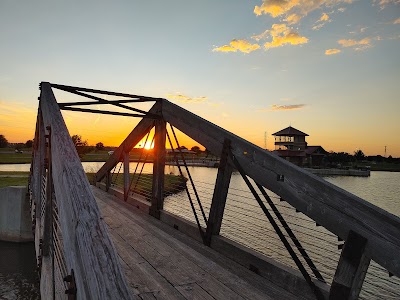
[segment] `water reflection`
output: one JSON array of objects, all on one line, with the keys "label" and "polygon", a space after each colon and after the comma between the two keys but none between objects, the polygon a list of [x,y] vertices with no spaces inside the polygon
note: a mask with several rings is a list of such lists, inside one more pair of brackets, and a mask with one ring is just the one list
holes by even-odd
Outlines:
[{"label": "water reflection", "polygon": [[34,245],[33,243],[20,243],[0,242],[0,299],[14,300],[15,299],[40,299],[39,292],[39,281],[36,269]]}]

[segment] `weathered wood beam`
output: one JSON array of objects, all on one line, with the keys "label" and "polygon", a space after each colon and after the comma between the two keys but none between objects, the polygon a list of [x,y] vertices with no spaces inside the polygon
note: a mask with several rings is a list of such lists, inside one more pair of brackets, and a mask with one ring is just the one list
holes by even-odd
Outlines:
[{"label": "weathered wood beam", "polygon": [[51,128],[47,126],[47,138],[46,149],[47,155],[46,159],[47,171],[46,175],[47,179],[46,183],[45,212],[44,219],[43,238],[42,255],[47,256],[49,255],[52,242],[53,216],[53,187],[52,170],[52,166],[51,162],[52,158],[51,151]]},{"label": "weathered wood beam", "polygon": [[51,136],[52,168],[55,195],[59,208],[59,217],[63,240],[65,258],[67,269],[74,269],[79,299],[131,299],[130,291],[120,265],[119,259],[109,236],[106,226],[101,217],[100,212],[80,160],[65,124],[51,88],[50,83],[42,82],[41,89],[40,105],[45,126],[51,126],[53,134]]},{"label": "weathered wood beam", "polygon": [[81,87],[69,86],[51,83],[51,87],[58,89],[60,89],[66,91],[79,91],[92,93],[109,95],[121,97],[125,97],[142,99],[146,99],[149,101],[155,101],[162,100],[164,99],[137,95],[108,91],[93,89],[85,88]]},{"label": "weathered wood beam", "polygon": [[92,105],[107,104],[120,103],[118,104],[125,103],[131,103],[142,102],[146,102],[155,101],[153,100],[149,100],[145,101],[137,99],[126,99],[122,100],[108,100],[108,103],[104,103],[97,101],[90,101],[70,102],[64,102],[58,103],[59,107],[61,108],[67,106],[81,106]]},{"label": "weathered wood beam", "polygon": [[247,175],[263,186],[280,196],[297,209],[330,231],[345,240],[350,229],[367,238],[366,254],[393,274],[400,276],[400,261],[394,253],[400,253],[400,218],[393,215],[358,197],[288,162],[274,154],[267,151],[176,105],[164,99],[162,113],[165,120],[207,148],[212,154],[217,155],[221,153],[224,139],[230,139],[232,152],[244,170]]},{"label": "weathered wood beam", "polygon": [[150,116],[146,114],[135,114],[122,112],[108,111],[104,111],[98,110],[88,109],[73,107],[67,107],[61,106],[60,109],[63,110],[73,111],[78,112],[82,112],[100,114],[110,115],[121,116],[135,117],[148,118],[155,118],[154,116]]},{"label": "weathered wood beam", "polygon": [[129,152],[124,152],[123,157],[123,171],[124,193],[124,201],[127,201],[129,195],[130,179],[130,174],[129,165],[130,161]]},{"label": "weathered wood beam", "polygon": [[329,298],[331,300],[357,300],[371,259],[366,256],[364,253],[368,240],[352,231],[350,231],[341,254],[339,261],[331,287]]},{"label": "weathered wood beam", "polygon": [[[154,125],[154,120],[150,119],[142,119],[132,131],[115,151],[95,175],[94,178],[94,183],[101,181],[107,173],[111,171],[122,159],[123,152],[131,151],[134,146],[149,132]],[[161,104],[155,103],[149,111],[153,114],[159,114],[161,111]]]},{"label": "weathered wood beam", "polygon": [[160,218],[160,212],[163,208],[164,194],[164,178],[165,166],[166,150],[165,146],[166,138],[166,122],[161,119],[155,121],[155,132],[154,147],[153,151],[154,155],[153,166],[152,191],[151,206],[149,212],[153,217]]},{"label": "weathered wood beam", "polygon": [[204,241],[207,246],[210,246],[212,237],[212,235],[219,235],[220,230],[222,223],[223,216],[231,177],[233,170],[232,164],[230,163],[231,159],[229,158],[230,148],[230,140],[225,140],[224,143],[222,153],[220,159],[220,163],[216,180],[212,201],[210,209],[207,227]]}]

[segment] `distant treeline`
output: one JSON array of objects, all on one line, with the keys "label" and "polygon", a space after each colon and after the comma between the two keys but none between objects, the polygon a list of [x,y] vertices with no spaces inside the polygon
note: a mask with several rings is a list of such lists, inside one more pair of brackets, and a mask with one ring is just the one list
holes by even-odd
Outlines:
[{"label": "distant treeline", "polygon": [[366,156],[362,150],[356,150],[353,155],[349,153],[345,152],[335,152],[331,151],[326,155],[325,160],[328,165],[339,165],[337,164],[346,165],[351,165],[355,163],[367,162],[372,163],[391,163],[400,164],[400,158],[394,158],[390,155],[386,157],[379,155]]}]

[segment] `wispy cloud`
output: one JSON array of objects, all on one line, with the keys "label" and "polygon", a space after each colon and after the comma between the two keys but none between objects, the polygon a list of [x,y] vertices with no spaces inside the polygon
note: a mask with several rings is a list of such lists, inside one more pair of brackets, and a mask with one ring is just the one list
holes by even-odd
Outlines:
[{"label": "wispy cloud", "polygon": [[324,13],[323,13],[318,21],[319,22],[325,22],[329,20],[330,18],[328,14]]},{"label": "wispy cloud", "polygon": [[185,103],[194,103],[196,104],[206,102],[208,98],[206,96],[196,97],[189,97],[189,96],[178,93],[174,93],[176,94],[167,94],[166,97],[167,98],[171,100],[180,102]]},{"label": "wispy cloud", "polygon": [[400,24],[400,18],[397,18],[397,19],[393,21],[393,24]]},{"label": "wispy cloud", "polygon": [[359,51],[364,50],[368,48],[372,47],[371,42],[371,38],[364,38],[360,40],[348,39],[344,39],[338,40],[338,42],[341,46],[346,48],[348,47],[352,47],[354,50]]},{"label": "wispy cloud", "polygon": [[315,24],[312,28],[314,30],[318,30],[325,26],[326,24],[331,22],[331,20],[328,14],[327,13],[323,13],[320,18],[321,19],[317,20]]},{"label": "wispy cloud", "polygon": [[288,15],[284,21],[285,21],[290,25],[295,24],[299,22],[301,20],[302,16],[295,13]]},{"label": "wispy cloud", "polygon": [[260,45],[256,44],[253,44],[245,40],[242,40],[234,39],[228,44],[230,45],[226,45],[219,47],[214,48],[212,51],[217,52],[237,52],[237,51],[245,53],[249,53],[256,50],[260,48]]},{"label": "wispy cloud", "polygon": [[392,4],[400,4],[400,0],[374,0],[373,2],[378,5],[379,5],[381,10],[385,8],[387,5]]},{"label": "wispy cloud", "polygon": [[286,105],[282,105],[272,104],[270,108],[262,109],[258,110],[261,112],[278,111],[283,111],[298,110],[303,109],[305,106],[305,104],[298,104]]},{"label": "wispy cloud", "polygon": [[339,49],[328,49],[325,51],[325,55],[332,55],[340,53],[342,51]]}]

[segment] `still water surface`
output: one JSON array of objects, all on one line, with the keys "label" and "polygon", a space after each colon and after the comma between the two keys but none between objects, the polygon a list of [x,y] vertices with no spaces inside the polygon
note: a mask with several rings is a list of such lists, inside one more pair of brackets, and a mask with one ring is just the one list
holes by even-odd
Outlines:
[{"label": "still water surface", "polygon": [[[273,234],[272,228],[262,215],[240,174],[234,173],[232,177],[227,203],[226,211],[221,230],[221,234],[275,259],[289,265],[293,264],[280,243]],[[324,277],[330,281],[340,253],[337,248],[338,243],[336,237],[320,227],[315,227],[315,223],[297,213],[285,202],[279,202],[273,193],[269,193],[295,232],[297,230],[298,238],[302,240],[304,248],[308,249],[309,255],[316,258],[319,268]],[[388,172],[371,172],[371,177],[349,177],[345,176],[325,177],[325,180],[342,188],[397,216],[400,216],[400,173]],[[371,265],[372,274],[367,275],[362,298],[369,299],[389,298],[394,299],[400,297],[399,280],[395,277],[389,280],[387,274],[376,265]],[[207,216],[212,196],[212,191],[218,169],[200,167],[188,167],[195,183]],[[18,282],[30,282],[31,275],[24,279],[21,274],[30,274],[31,266],[20,273],[16,273],[14,280],[4,273],[0,264],[0,299],[20,299],[11,293],[22,293],[24,291],[8,289],[7,285],[12,286],[27,286]],[[165,209],[193,221],[194,219],[185,191],[166,198]],[[24,165],[0,165],[0,171],[29,171],[30,164]],[[84,162],[83,166],[86,172],[96,172],[103,163],[99,162]],[[394,294],[383,291],[377,291],[375,285],[388,287],[395,290]],[[178,168],[172,166],[166,166],[166,173],[179,174]],[[144,169],[144,173],[152,173],[152,164],[147,164]],[[0,257],[7,257],[10,247],[5,254],[0,244]],[[133,172],[137,163],[131,163],[130,168]],[[11,290],[7,297],[3,296],[6,290]],[[34,295],[28,299],[36,299]]]}]

